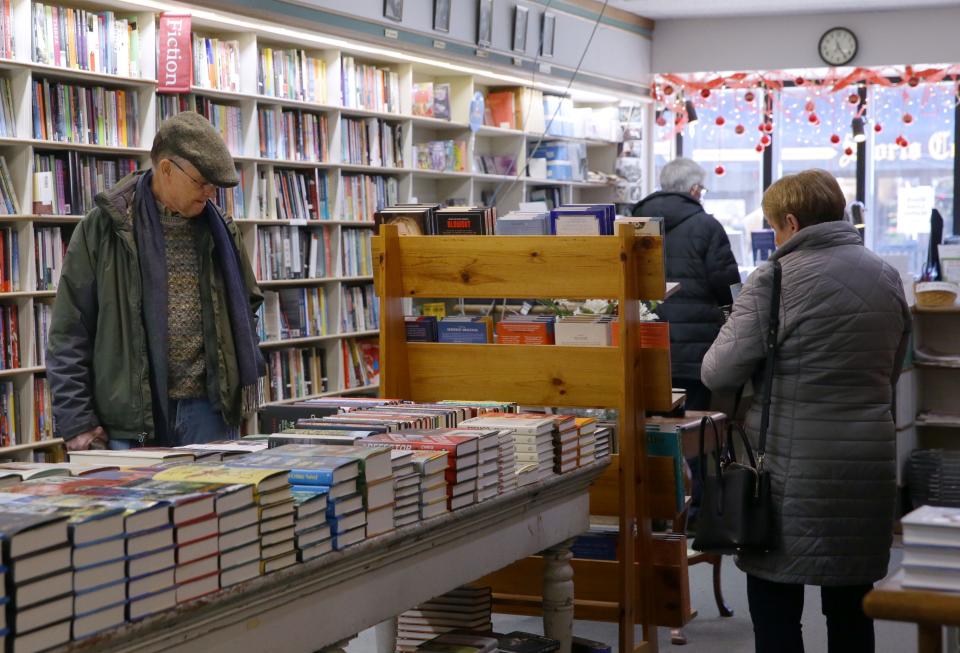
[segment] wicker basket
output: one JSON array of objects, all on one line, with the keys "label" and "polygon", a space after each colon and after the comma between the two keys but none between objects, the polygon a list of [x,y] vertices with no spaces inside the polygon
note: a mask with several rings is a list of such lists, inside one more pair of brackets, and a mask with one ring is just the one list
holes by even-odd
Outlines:
[{"label": "wicker basket", "polygon": [[916,302],[917,306],[929,308],[948,307],[955,305],[960,288],[957,284],[950,282],[918,282],[915,287]]}]

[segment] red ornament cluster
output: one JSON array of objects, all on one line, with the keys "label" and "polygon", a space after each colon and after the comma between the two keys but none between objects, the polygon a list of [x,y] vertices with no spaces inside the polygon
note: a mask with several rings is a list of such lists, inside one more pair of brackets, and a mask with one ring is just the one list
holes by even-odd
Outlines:
[{"label": "red ornament cluster", "polygon": [[898,135],[897,139],[895,141],[896,144],[903,148],[905,148],[909,146],[909,141],[902,135]]}]

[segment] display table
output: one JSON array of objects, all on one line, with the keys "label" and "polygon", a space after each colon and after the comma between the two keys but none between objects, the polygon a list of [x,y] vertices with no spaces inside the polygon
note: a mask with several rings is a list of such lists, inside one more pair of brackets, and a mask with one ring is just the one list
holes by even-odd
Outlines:
[{"label": "display table", "polygon": [[545,549],[549,563],[544,571],[545,633],[563,643],[563,650],[569,651],[573,614],[573,586],[569,547],[572,538],[588,529],[589,487],[608,463],[595,463],[578,470],[525,487],[474,506],[395,531],[344,550],[230,588],[147,619],[55,650],[60,651],[132,652],[176,651],[186,653],[310,653],[345,639],[432,598]]},{"label": "display table", "polygon": [[906,589],[902,587],[902,570],[878,584],[876,588],[867,594],[864,601],[864,609],[867,615],[875,619],[917,623],[918,629],[918,653],[941,653],[943,640],[942,635],[944,626],[960,626],[960,594],[926,590]]}]

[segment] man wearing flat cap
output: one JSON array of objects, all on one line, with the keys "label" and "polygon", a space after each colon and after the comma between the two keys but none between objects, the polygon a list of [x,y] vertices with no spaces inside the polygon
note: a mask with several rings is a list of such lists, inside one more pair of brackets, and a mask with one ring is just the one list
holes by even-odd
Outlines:
[{"label": "man wearing flat cap", "polygon": [[211,201],[218,187],[233,187],[239,182],[232,158],[219,134],[206,119],[191,110],[162,122],[151,149],[152,169],[131,174],[95,198],[96,205],[76,228],[67,250],[52,316],[47,354],[47,375],[50,381],[56,434],[66,440],[69,449],[193,444],[238,436],[241,419],[256,407],[258,378],[266,372],[256,337],[256,312],[262,301],[238,229]]}]

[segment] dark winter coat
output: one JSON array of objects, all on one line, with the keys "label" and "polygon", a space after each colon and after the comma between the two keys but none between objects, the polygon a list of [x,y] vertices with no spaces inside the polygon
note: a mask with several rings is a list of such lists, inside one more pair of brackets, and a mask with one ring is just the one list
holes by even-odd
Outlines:
[{"label": "dark winter coat", "polygon": [[718,334],[722,320],[720,306],[732,304],[730,285],[740,282],[739,271],[726,234],[721,224],[712,216],[706,213],[699,201],[687,193],[665,192],[652,193],[634,207],[633,216],[662,216],[665,221],[665,263],[667,281],[680,283],[679,291],[656,309],[656,313],[670,325],[672,376],[679,379],[700,379],[701,360]]},{"label": "dark winter coat", "polygon": [[[46,364],[51,387],[56,435],[68,439],[101,425],[111,439],[153,440],[155,429],[146,338],[142,308],[143,291],[133,227],[139,217],[136,212],[135,190],[139,172],[121,179],[114,188],[96,196],[96,204],[75,229],[65,257],[50,327]],[[208,397],[229,424],[238,425],[243,418],[239,371],[232,347],[220,346],[232,338],[223,280],[213,257],[214,244],[209,229],[197,228],[195,234],[200,261],[200,288],[204,309],[202,318]],[[237,226],[227,219],[227,225],[240,253],[241,265],[250,295],[251,310],[254,314],[263,300],[251,269]]]},{"label": "dark winter coat", "polygon": [[[802,229],[770,257],[781,261],[782,272],[780,319],[765,464],[771,476],[777,543],[772,553],[739,556],[738,565],[746,572],[774,582],[822,585],[857,585],[875,582],[886,574],[892,537],[895,496],[895,430],[890,406],[910,331],[910,316],[898,272],[864,247],[855,228],[846,222],[829,222]],[[752,377],[758,394],[761,389],[773,273],[768,263],[751,275],[734,305],[732,314],[703,361],[703,382],[713,390],[734,389]],[[758,436],[761,406],[755,398],[746,418],[747,430],[753,440]]]}]

